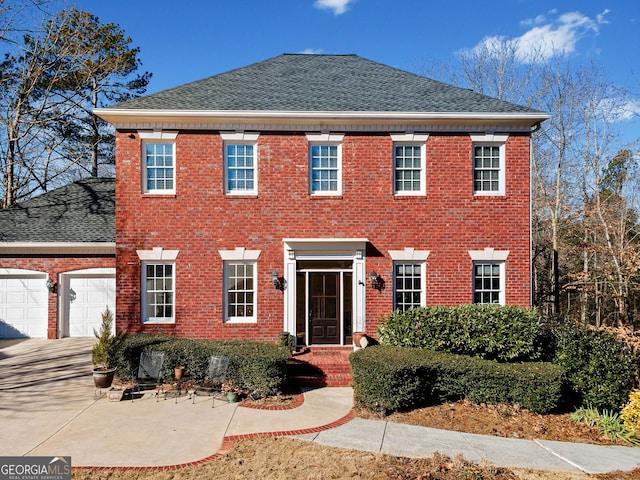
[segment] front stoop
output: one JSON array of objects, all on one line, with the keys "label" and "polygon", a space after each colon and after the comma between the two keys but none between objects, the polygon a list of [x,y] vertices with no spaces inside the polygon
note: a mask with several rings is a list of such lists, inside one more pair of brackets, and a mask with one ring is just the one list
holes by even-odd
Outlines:
[{"label": "front stoop", "polygon": [[353,351],[353,347],[306,347],[295,353],[287,362],[287,379],[290,385],[313,387],[332,386],[352,386],[352,381],[349,356]]}]

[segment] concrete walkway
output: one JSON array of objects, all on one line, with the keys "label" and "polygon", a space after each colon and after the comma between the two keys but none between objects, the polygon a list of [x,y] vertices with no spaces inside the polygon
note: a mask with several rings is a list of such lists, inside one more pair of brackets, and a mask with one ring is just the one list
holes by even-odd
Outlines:
[{"label": "concrete walkway", "polygon": [[73,466],[144,467],[185,465],[212,457],[231,440],[265,433],[290,436],[324,445],[413,457],[431,457],[436,451],[453,456],[459,454],[471,462],[487,461],[500,466],[516,466],[596,473],[640,468],[640,448],[599,446],[558,442],[520,440],[470,434],[355,418],[351,419],[352,393],[351,388],[322,388],[305,392],[303,405],[294,409],[273,411],[259,410],[217,400],[213,409],[209,397],[197,397],[195,404],[186,396],[157,401],[150,395],[134,401],[111,402],[105,396],[95,401],[90,360],[91,339],[0,341],[0,456],[71,456]]}]

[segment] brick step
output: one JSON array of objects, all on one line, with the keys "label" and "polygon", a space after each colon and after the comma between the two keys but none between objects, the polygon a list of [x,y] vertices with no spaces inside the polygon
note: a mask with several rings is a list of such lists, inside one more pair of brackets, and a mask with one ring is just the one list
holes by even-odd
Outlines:
[{"label": "brick step", "polygon": [[288,382],[293,385],[314,387],[327,386],[351,386],[351,376],[350,365],[348,357],[354,351],[349,347],[324,347],[314,349],[306,348],[292,356],[287,363],[287,374]]}]

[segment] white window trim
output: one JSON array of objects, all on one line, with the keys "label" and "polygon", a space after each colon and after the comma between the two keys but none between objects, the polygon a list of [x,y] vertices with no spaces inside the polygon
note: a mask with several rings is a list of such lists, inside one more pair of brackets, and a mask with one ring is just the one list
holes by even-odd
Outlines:
[{"label": "white window trim", "polygon": [[[430,134],[423,134],[407,133],[405,134],[392,134],[391,136],[393,143],[393,187],[394,195],[399,196],[422,196],[426,195],[426,142]],[[420,190],[416,191],[397,191],[395,178],[396,166],[395,146],[419,146],[420,148],[421,161],[420,170]]]},{"label": "white window trim", "polygon": [[[228,324],[257,323],[258,295],[258,270],[257,261],[261,255],[261,250],[248,250],[243,247],[237,247],[233,250],[219,250],[218,252],[223,261],[223,313],[224,323]],[[254,298],[253,315],[250,317],[227,317],[228,305],[228,283],[227,266],[231,263],[253,264]]]},{"label": "white window trim", "polygon": [[[309,194],[312,196],[322,197],[327,196],[342,196],[342,145],[344,134],[332,134],[328,133],[314,134],[307,133],[308,147],[308,169],[309,173],[308,178],[308,182]],[[337,166],[338,174],[336,191],[314,191],[312,187],[312,163],[311,148],[316,145],[322,145],[337,146],[337,155],[338,159]]]},{"label": "white window trim", "polygon": [[[141,167],[142,173],[141,177],[142,183],[142,190],[144,194],[155,195],[176,194],[177,155],[176,140],[178,131],[171,131],[155,130],[153,131],[138,131],[139,138],[141,139]],[[158,189],[148,190],[147,185],[146,146],[149,144],[171,144],[173,152],[173,189]]]},{"label": "white window trim", "polygon": [[426,305],[426,262],[430,254],[430,251],[424,250],[417,250],[407,246],[404,250],[389,250],[388,252],[393,262],[393,297],[394,309],[396,308],[395,299],[395,293],[396,278],[395,263],[407,263],[420,264],[422,265],[421,274],[421,296],[420,303],[424,308]]},{"label": "white window trim", "polygon": [[[500,165],[498,182],[499,180],[499,189],[496,191],[476,191],[474,185],[473,194],[476,196],[505,196],[506,163],[505,144],[510,134],[500,134],[488,133],[486,134],[471,134],[472,146],[471,152],[472,172],[475,172],[475,146],[495,146],[499,147],[499,155]],[[475,181],[473,177],[471,181]]]},{"label": "white window trim", "polygon": [[472,250],[468,251],[474,265],[472,265],[472,302],[475,292],[475,268],[475,263],[493,263],[499,265],[500,279],[501,289],[499,295],[499,304],[504,306],[506,303],[506,261],[510,251],[506,250],[496,250],[492,248],[486,248],[482,250]]},{"label": "white window trim", "polygon": [[[228,133],[223,131],[220,135],[223,141],[224,182],[224,191],[226,195],[235,196],[257,195],[258,191],[258,143],[259,133],[239,132]],[[227,145],[252,145],[254,154],[254,188],[250,190],[229,190],[228,185],[228,172],[227,149]]]},{"label": "white window trim", "polygon": [[[141,262],[141,270],[140,274],[141,282],[141,324],[175,324],[176,294],[176,260],[180,250],[166,250],[162,247],[154,247],[149,250],[135,250]],[[155,317],[147,318],[146,309],[146,264],[153,263],[173,264],[173,316],[170,318],[159,318]]]},{"label": "white window trim", "polygon": [[[175,261],[169,260],[161,260],[150,259],[141,262],[141,324],[175,324],[176,304],[176,265]],[[172,317],[150,317],[147,315],[146,290],[146,266],[149,264],[164,264],[173,266],[172,273],[172,283],[173,287],[172,294]]]}]

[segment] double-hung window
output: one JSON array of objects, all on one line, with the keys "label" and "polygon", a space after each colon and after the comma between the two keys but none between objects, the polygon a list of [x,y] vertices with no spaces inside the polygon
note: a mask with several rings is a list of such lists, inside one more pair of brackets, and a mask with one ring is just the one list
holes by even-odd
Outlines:
[{"label": "double-hung window", "polygon": [[313,135],[307,134],[310,143],[309,148],[309,187],[311,195],[342,195],[342,149],[341,142],[344,135],[328,134]]},{"label": "double-hung window", "polygon": [[174,263],[167,263],[145,262],[142,267],[143,271],[144,298],[143,303],[143,323],[172,323],[175,319],[174,313],[175,297],[175,267]]},{"label": "double-hung window", "polygon": [[426,192],[426,162],[425,145],[428,135],[406,134],[401,135],[391,135],[394,142],[394,195],[424,195]]},{"label": "double-hung window", "polygon": [[255,290],[256,280],[256,265],[252,262],[225,262],[226,300],[226,321],[255,321],[255,304],[256,294]]},{"label": "double-hung window", "polygon": [[140,132],[140,137],[142,140],[143,192],[153,194],[173,194],[176,190],[176,148],[175,141],[177,134],[176,132],[164,132]]},{"label": "double-hung window", "polygon": [[403,311],[416,307],[424,306],[424,277],[423,272],[424,268],[422,263],[394,262],[394,293],[395,295],[394,308]]},{"label": "double-hung window", "polygon": [[175,323],[175,296],[176,274],[175,265],[179,250],[164,250],[160,247],[149,250],[138,250],[137,253],[141,261],[141,323]]},{"label": "double-hung window", "polygon": [[508,135],[472,135],[473,147],[473,188],[474,194],[480,196],[501,195],[505,195],[505,143],[507,139]]},{"label": "double-hung window", "polygon": [[497,304],[504,305],[506,299],[505,261],[510,251],[499,251],[489,248],[478,251],[468,251],[473,261],[473,303],[480,304]]},{"label": "double-hung window", "polygon": [[221,134],[224,142],[225,193],[233,195],[257,195],[257,144],[258,134],[240,132],[242,133]]},{"label": "double-hung window", "polygon": [[224,321],[240,323],[256,322],[257,318],[256,308],[257,302],[257,261],[261,250],[249,250],[239,247],[234,250],[220,250],[219,253],[223,259],[224,291]]},{"label": "double-hung window", "polygon": [[402,311],[417,307],[426,306],[426,261],[430,252],[425,250],[416,250],[412,248],[406,248],[403,250],[390,250],[389,254],[393,262],[394,309]]},{"label": "double-hung window", "polygon": [[482,304],[500,304],[501,295],[504,289],[501,272],[501,263],[478,262],[474,262],[474,284],[473,303]]}]

